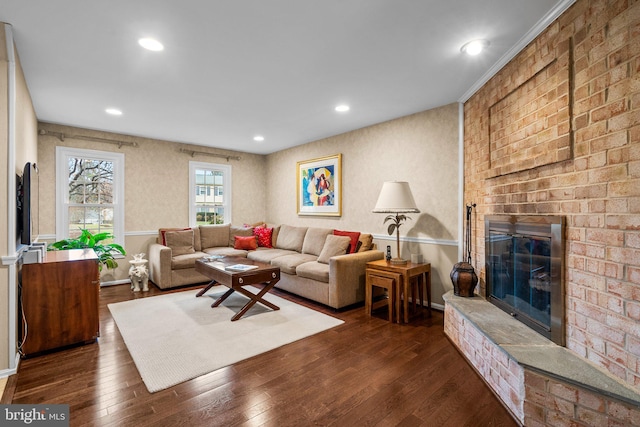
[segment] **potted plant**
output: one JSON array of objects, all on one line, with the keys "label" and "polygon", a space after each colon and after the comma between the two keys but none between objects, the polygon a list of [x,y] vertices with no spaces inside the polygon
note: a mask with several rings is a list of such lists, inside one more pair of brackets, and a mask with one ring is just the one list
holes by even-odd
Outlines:
[{"label": "potted plant", "polygon": [[107,232],[93,234],[86,229],[81,229],[81,235],[77,238],[64,239],[50,244],[47,250],[57,250],[80,249],[90,248],[94,250],[99,260],[99,270],[102,271],[103,265],[110,269],[114,269],[119,266],[114,256],[116,254],[127,255],[124,249],[121,245],[114,243],[105,244],[99,243],[105,240],[111,239],[115,236]]}]

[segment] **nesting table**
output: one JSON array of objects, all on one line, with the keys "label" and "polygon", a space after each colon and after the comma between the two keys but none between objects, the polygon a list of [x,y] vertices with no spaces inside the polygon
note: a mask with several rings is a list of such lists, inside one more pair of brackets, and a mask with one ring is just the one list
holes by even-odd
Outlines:
[{"label": "nesting table", "polygon": [[[366,263],[366,267],[369,273],[367,277],[375,276],[376,271],[382,272],[381,276],[385,276],[392,273],[400,277],[399,283],[396,287],[394,297],[397,303],[396,318],[398,323],[404,322],[409,323],[408,302],[408,298],[411,280],[417,280],[421,307],[423,304],[423,288],[426,288],[428,313],[431,317],[431,284],[430,263],[415,263],[409,262],[403,265],[392,264],[383,259]],[[371,283],[366,283],[367,288],[371,287]],[[416,303],[414,295],[413,304],[415,308]],[[399,306],[402,299],[402,307]]]}]

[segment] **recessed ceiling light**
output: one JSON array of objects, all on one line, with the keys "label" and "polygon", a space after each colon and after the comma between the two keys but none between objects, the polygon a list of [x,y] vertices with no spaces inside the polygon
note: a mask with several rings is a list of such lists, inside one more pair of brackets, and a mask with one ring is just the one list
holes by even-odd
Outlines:
[{"label": "recessed ceiling light", "polygon": [[153,51],[162,51],[164,48],[163,44],[156,40],[152,38],[142,38],[138,40],[139,45],[148,50]]},{"label": "recessed ceiling light", "polygon": [[253,139],[255,141],[260,142],[264,141],[265,138],[264,137],[260,135],[256,135]]},{"label": "recessed ceiling light", "polygon": [[471,56],[477,55],[483,51],[490,44],[488,40],[478,39],[480,40],[474,40],[467,43],[462,46],[460,50],[465,53]]},{"label": "recessed ceiling light", "polygon": [[118,116],[122,115],[123,113],[120,109],[114,108],[108,108],[104,110],[106,111],[105,112],[111,115]]},{"label": "recessed ceiling light", "polygon": [[350,107],[347,105],[343,104],[335,107],[335,111],[340,112],[346,112],[350,110]]}]

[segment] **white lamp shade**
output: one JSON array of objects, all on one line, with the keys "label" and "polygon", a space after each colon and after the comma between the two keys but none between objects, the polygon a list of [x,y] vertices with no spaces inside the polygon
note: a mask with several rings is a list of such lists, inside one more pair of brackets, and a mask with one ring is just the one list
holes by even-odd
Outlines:
[{"label": "white lamp shade", "polygon": [[389,182],[384,182],[376,204],[373,210],[374,213],[419,213],[420,211],[417,207],[408,182],[391,181]]}]

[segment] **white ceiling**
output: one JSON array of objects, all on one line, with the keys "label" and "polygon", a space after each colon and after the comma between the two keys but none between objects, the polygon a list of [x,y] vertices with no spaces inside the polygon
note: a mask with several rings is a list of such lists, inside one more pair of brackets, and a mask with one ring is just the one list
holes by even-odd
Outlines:
[{"label": "white ceiling", "polygon": [[[0,21],[12,24],[14,37],[38,118],[42,121],[221,148],[264,154],[465,99],[490,75],[574,0],[158,0],[0,0]],[[474,38],[488,39],[491,44],[483,54],[474,58],[460,53],[461,45]],[[144,51],[137,43],[138,38],[153,36],[166,46],[163,52]],[[117,118],[104,113],[106,107],[117,107],[125,113]],[[345,114],[333,111],[338,103],[348,103],[352,109]],[[263,142],[252,141],[257,133],[266,137]]]}]

